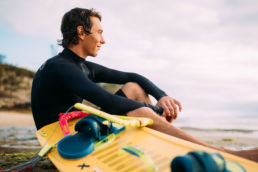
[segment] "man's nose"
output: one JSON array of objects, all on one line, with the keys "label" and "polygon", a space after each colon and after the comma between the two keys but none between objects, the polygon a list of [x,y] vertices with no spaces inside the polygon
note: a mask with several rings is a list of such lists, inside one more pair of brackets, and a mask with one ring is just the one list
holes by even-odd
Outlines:
[{"label": "man's nose", "polygon": [[105,44],[106,43],[104,37],[102,35],[100,42],[101,44]]}]

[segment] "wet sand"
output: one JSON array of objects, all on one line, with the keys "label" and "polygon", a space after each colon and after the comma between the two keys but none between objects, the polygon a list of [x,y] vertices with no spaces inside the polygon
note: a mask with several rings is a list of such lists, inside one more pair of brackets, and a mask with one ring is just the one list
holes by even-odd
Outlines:
[{"label": "wet sand", "polygon": [[2,153],[25,152],[37,151],[41,148],[38,142],[35,134],[36,130],[34,123],[33,118],[31,114],[25,114],[9,111],[4,111],[0,112],[0,152]]},{"label": "wet sand", "polygon": [[249,133],[243,134],[244,133],[233,132],[227,131],[229,132],[223,131],[225,132],[209,131],[210,132],[204,131],[198,131],[187,129],[182,128],[183,130],[202,141],[212,145],[229,149],[237,150],[250,149],[258,148],[258,138],[256,137],[251,137],[253,136]]}]

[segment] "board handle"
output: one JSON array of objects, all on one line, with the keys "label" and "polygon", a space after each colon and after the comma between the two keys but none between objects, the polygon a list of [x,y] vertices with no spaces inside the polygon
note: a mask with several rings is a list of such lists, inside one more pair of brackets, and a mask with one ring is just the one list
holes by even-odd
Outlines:
[{"label": "board handle", "polygon": [[148,118],[140,117],[130,117],[126,116],[112,115],[94,108],[87,105],[81,104],[82,103],[77,103],[73,106],[76,108],[90,113],[100,117],[108,120],[112,122],[117,123],[121,125],[129,126],[134,127],[142,127],[153,124],[153,120]]}]

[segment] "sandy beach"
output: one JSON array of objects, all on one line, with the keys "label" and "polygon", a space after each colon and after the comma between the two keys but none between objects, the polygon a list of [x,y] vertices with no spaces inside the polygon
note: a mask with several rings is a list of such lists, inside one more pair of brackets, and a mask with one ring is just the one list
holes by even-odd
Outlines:
[{"label": "sandy beach", "polygon": [[34,127],[34,123],[33,119],[32,114],[28,114],[20,113],[13,111],[0,111],[0,126],[1,128],[6,127],[10,127],[8,128],[15,127],[19,128],[22,127]]},{"label": "sandy beach", "polygon": [[20,113],[13,111],[4,111],[0,112],[0,152],[4,153],[19,152],[24,152],[37,151],[40,149],[40,145],[38,143],[35,133],[36,129],[34,123],[33,118],[31,114],[26,114]]}]

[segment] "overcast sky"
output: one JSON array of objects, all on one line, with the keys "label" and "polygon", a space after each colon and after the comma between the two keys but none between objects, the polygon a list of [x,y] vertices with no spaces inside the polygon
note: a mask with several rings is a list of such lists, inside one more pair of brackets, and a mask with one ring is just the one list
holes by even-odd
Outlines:
[{"label": "overcast sky", "polygon": [[[56,40],[61,39],[60,28],[61,19],[64,13],[74,7],[94,8],[102,14],[102,22],[106,43],[102,48],[97,58],[88,57],[87,60],[124,71],[131,71],[139,73],[150,79],[171,96],[181,101],[184,111],[180,114],[182,118],[205,117],[236,117],[241,116],[258,118],[258,0],[218,0],[214,1],[198,0],[183,0],[179,1],[171,0],[156,1],[144,0],[107,0],[100,1],[94,0],[25,0],[0,0],[0,54],[6,55],[9,63],[35,70],[47,59],[51,57],[50,45],[57,47]],[[56,49],[61,51],[60,47]]]}]

